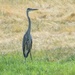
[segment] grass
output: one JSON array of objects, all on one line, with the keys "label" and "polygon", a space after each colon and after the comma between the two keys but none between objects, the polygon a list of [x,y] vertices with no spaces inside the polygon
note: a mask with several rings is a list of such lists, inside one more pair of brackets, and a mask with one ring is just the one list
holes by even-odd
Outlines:
[{"label": "grass", "polygon": [[[70,60],[68,58],[63,61],[50,61],[46,60],[43,56],[43,53],[41,53],[38,51],[37,53],[36,51],[34,55],[33,56],[33,60],[30,60],[29,56],[25,62],[25,59],[23,57],[21,52],[9,53],[4,55],[0,55],[0,75],[74,75],[75,73],[75,59],[72,59],[72,56]],[[39,57],[39,53],[40,53],[41,56],[42,57],[38,58]]]}]

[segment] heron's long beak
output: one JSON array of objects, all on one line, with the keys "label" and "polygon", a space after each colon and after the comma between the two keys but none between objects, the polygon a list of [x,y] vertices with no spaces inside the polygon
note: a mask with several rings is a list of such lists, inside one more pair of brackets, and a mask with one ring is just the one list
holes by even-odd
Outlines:
[{"label": "heron's long beak", "polygon": [[34,10],[39,10],[37,9],[31,9]]}]

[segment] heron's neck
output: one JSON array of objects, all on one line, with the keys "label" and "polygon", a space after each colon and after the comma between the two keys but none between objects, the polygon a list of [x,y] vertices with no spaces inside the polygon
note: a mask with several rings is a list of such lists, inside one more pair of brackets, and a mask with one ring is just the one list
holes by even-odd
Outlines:
[{"label": "heron's neck", "polygon": [[31,30],[31,21],[28,13],[27,11],[27,16],[29,24],[28,29],[29,34]]}]

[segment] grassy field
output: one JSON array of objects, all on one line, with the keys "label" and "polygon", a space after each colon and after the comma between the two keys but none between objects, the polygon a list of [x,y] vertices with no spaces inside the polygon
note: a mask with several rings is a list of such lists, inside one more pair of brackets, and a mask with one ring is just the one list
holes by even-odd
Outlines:
[{"label": "grassy field", "polygon": [[51,61],[53,62],[49,61],[50,60],[46,57],[48,56],[43,56],[43,54],[39,52],[35,52],[34,57],[33,55],[33,60],[29,60],[31,59],[29,58],[25,61],[26,60],[22,58],[24,57],[19,53],[18,52],[2,55],[0,57],[0,75],[74,75],[75,73],[75,57],[73,56],[70,57],[62,61],[54,61],[56,62]]},{"label": "grassy field", "polygon": [[[57,0],[59,1],[53,0],[34,0],[36,1],[30,0],[31,1],[23,0],[0,0],[0,75],[73,75],[75,74],[74,70],[75,72],[75,1],[73,0]],[[32,12],[28,15],[31,17],[32,25],[31,33],[33,38],[33,45],[32,50],[33,60],[32,62],[28,56],[28,58],[26,62],[22,54],[22,40],[23,36],[27,29],[28,25],[28,23],[26,15],[26,9],[29,7],[36,8],[40,9],[38,11]]]}]

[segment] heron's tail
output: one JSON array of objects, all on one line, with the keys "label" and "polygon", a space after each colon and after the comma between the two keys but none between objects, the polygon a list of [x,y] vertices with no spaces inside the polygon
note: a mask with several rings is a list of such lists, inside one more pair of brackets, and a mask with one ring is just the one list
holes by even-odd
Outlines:
[{"label": "heron's tail", "polygon": [[23,51],[23,55],[26,59],[28,56],[28,54],[24,54],[26,53]]}]

